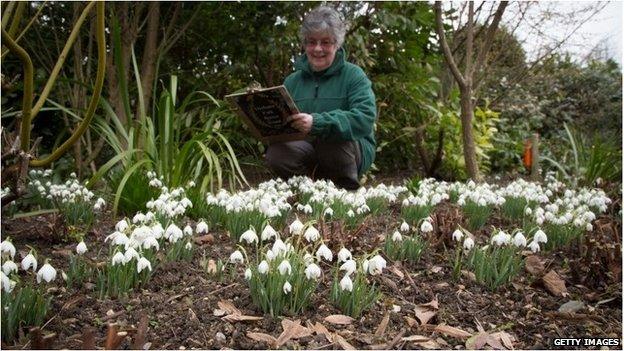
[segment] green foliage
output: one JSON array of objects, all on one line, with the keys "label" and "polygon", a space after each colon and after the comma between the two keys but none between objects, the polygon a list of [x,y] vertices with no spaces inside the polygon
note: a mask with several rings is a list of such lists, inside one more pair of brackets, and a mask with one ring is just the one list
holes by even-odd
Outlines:
[{"label": "green foliage", "polygon": [[561,225],[550,223],[546,223],[544,226],[544,230],[548,236],[548,240],[543,247],[547,250],[551,250],[564,247],[577,240],[581,240],[584,232],[584,228],[580,228],[571,223]]},{"label": "green foliage", "polygon": [[475,231],[483,227],[486,223],[492,211],[491,207],[487,205],[482,206],[478,204],[473,201],[468,199],[462,207],[462,210],[468,220],[467,227],[470,231]]},{"label": "green foliage", "polygon": [[367,282],[366,272],[364,272],[358,269],[354,274],[353,286],[351,291],[345,289],[343,290],[340,285],[339,271],[336,268],[331,290],[331,301],[341,310],[343,314],[348,315],[354,318],[359,318],[363,312],[369,309],[381,296],[379,290],[374,283],[372,285]]},{"label": "green foliage", "polygon": [[70,260],[68,269],[66,273],[67,278],[66,281],[68,287],[71,288],[75,286],[81,287],[84,282],[90,280],[92,277],[93,272],[91,268],[85,260],[83,256],[70,255]]},{"label": "green foliage", "polygon": [[523,264],[523,259],[519,248],[512,246],[507,246],[499,247],[492,245],[482,248],[476,247],[472,249],[468,256],[465,266],[473,272],[477,281],[493,291],[497,290],[501,286],[505,285],[511,282],[518,273],[522,270]]},{"label": "green foliage", "polygon": [[43,287],[36,287],[29,285],[21,285],[14,288],[11,292],[6,292],[3,288],[1,292],[1,308],[2,306],[1,320],[2,340],[5,342],[10,342],[14,340],[17,335],[19,329],[23,327],[32,327],[41,326],[48,312],[51,300],[51,297],[45,297],[45,291]]},{"label": "green foliage", "polygon": [[[121,169],[117,169],[111,172],[109,186],[113,189],[124,189],[120,194],[117,208],[120,214],[131,216],[138,212],[146,212],[146,203],[158,195],[158,191],[149,185],[149,180],[147,177],[145,172],[138,171],[130,173],[124,173]],[[129,174],[123,186],[121,184],[126,174]]]},{"label": "green foliage", "polygon": [[[137,270],[137,258],[132,258],[128,261],[113,264],[110,260],[103,268],[97,270],[96,291],[98,291],[99,298],[102,299],[107,296],[114,298],[124,295],[133,290],[145,285],[150,280],[152,273],[151,269],[144,269],[139,273]],[[153,258],[150,262],[154,262]]]},{"label": "green foliage", "polygon": [[421,256],[428,246],[428,242],[419,234],[416,234],[403,236],[401,240],[395,240],[394,235],[387,235],[385,241],[384,251],[388,257],[394,260],[407,260],[415,263],[419,262]]}]

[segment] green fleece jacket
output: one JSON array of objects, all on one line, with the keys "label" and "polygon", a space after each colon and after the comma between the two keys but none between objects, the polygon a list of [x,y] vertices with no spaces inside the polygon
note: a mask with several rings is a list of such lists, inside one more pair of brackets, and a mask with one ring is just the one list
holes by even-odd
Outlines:
[{"label": "green fleece jacket", "polygon": [[341,141],[358,141],[362,153],[361,164],[358,171],[360,176],[369,169],[375,158],[376,143],[374,133],[374,125],[376,121],[376,108],[375,97],[371,87],[371,83],[362,69],[355,65],[345,61],[345,50],[340,47],[331,66],[322,72],[312,72],[305,54],[298,58],[295,64],[295,71],[286,78],[284,84],[300,111],[311,114],[313,118],[312,130],[310,134],[320,140]]}]

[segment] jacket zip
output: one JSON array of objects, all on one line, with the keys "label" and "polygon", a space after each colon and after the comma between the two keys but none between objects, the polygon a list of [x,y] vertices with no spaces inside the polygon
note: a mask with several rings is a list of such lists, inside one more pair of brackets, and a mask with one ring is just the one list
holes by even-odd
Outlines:
[{"label": "jacket zip", "polygon": [[314,78],[315,84],[315,92],[314,97],[315,99],[318,98],[319,81],[317,77]]}]

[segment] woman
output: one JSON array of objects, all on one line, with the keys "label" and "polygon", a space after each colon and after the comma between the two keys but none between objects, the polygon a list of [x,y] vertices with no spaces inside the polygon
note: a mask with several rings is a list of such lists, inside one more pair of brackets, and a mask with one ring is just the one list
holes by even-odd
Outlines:
[{"label": "woman", "polygon": [[267,149],[266,156],[267,163],[281,178],[288,178],[294,175],[311,175],[332,180],[337,186],[350,190],[359,188],[359,177],[369,169],[374,159],[376,144],[374,134],[374,126],[376,118],[376,104],[370,81],[361,68],[345,61],[346,53],[342,47],[346,30],[338,13],[332,8],[321,6],[306,15],[299,33],[306,53],[295,62],[295,71],[286,78],[284,84],[302,113],[291,115],[291,126],[308,134],[307,140],[271,144]]}]

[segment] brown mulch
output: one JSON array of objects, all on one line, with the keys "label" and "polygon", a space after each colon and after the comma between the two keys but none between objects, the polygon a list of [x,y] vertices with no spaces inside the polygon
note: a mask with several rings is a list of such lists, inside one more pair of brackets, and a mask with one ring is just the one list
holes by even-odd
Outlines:
[{"label": "brown mulch", "polygon": [[[510,336],[515,349],[555,349],[551,339],[558,337],[622,337],[621,237],[621,222],[612,217],[602,216],[596,220],[596,229],[582,244],[551,252],[541,252],[539,256],[547,271],[554,270],[563,280],[567,289],[567,296],[555,296],[547,290],[539,277],[524,271],[510,285],[493,292],[473,281],[468,273],[453,281],[450,258],[454,249],[448,235],[463,219],[459,210],[452,203],[437,206],[434,216],[436,224],[430,247],[419,262],[398,264],[388,260],[389,269],[374,279],[384,296],[360,318],[347,325],[327,323],[324,318],[341,312],[329,302],[328,291],[331,277],[326,276],[313,297],[309,308],[300,315],[275,318],[262,314],[253,304],[241,271],[233,278],[226,274],[220,281],[208,275],[200,266],[201,257],[227,260],[235,246],[222,230],[213,232],[215,240],[197,247],[192,260],[162,264],[156,269],[150,282],[141,290],[117,299],[99,299],[91,284],[68,290],[58,278],[52,291],[52,307],[42,330],[44,334],[55,334],[49,348],[82,349],[84,330],[93,327],[96,347],[104,347],[108,324],[117,323],[119,330],[129,332],[118,348],[131,348],[142,316],[147,315],[148,325],[144,347],[158,349],[201,348],[265,349],[273,346],[267,341],[257,341],[249,337],[249,333],[263,333],[277,338],[283,332],[282,319],[299,320],[304,328],[320,322],[332,336],[313,334],[287,340],[280,348],[339,349],[351,346],[358,349],[379,349],[466,348],[467,339],[461,331],[473,336],[482,331],[489,333],[503,332]],[[24,250],[26,244],[36,247],[41,257],[49,257],[57,269],[66,269],[68,252],[75,244],[59,242],[62,232],[52,215],[3,221],[2,234],[11,236],[18,250]],[[356,256],[380,246],[384,236],[399,226],[400,207],[395,205],[382,215],[368,219],[354,237],[351,232],[332,239],[330,247],[336,252],[343,242]],[[90,257],[105,257],[107,246],[102,239],[112,231],[115,221],[111,217],[97,224],[86,240]],[[264,317],[257,321],[227,321],[214,312],[221,300],[229,301],[245,315]],[[12,345],[2,344],[2,349],[31,349],[31,340],[25,336]],[[582,301],[583,307],[575,312],[558,312],[561,305],[573,300]],[[425,324],[419,322],[423,308],[434,314]],[[490,229],[486,228],[475,233],[484,241]],[[489,223],[509,224],[495,214]],[[461,332],[450,331],[441,324],[456,328]]]}]

